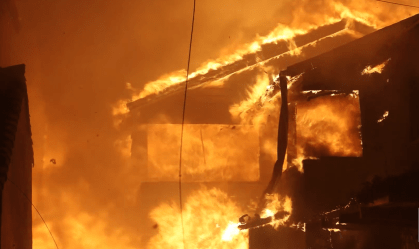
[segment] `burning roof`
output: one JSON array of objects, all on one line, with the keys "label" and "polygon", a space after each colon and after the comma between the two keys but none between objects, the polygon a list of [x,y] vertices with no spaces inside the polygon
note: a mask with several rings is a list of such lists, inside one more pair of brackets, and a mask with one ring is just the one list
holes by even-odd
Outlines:
[{"label": "burning roof", "polygon": [[[241,57],[226,64],[211,68],[203,73],[193,73],[188,82],[188,89],[193,91],[202,89],[207,92],[210,97],[223,97],[226,95],[232,95],[232,91],[225,92],[219,91],[222,88],[230,89],[235,87],[236,82],[229,82],[225,85],[224,82],[239,75],[244,75],[259,68],[265,73],[271,77],[279,72],[280,69],[313,56],[320,54],[333,48],[346,43],[360,36],[373,32],[374,28],[354,20],[344,19],[343,20],[303,32],[298,33],[291,37],[272,41],[262,44],[258,50],[249,53],[241,56]],[[163,99],[169,99],[183,90],[184,76],[183,72],[179,72],[163,77],[170,82],[153,82],[153,91],[145,89],[138,95],[137,99],[126,106],[131,110],[155,103]],[[348,22],[354,24],[348,29]],[[212,92],[211,88],[216,88],[218,91]]]}]

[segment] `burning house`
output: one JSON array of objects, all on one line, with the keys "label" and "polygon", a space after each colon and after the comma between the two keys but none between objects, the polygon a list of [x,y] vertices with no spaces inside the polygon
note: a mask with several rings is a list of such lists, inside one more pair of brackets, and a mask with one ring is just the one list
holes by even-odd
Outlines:
[{"label": "burning house", "polygon": [[[303,161],[303,176],[301,194],[304,204],[304,222],[307,222],[306,235],[306,246],[310,248],[403,248],[415,248],[417,244],[417,208],[419,197],[415,191],[418,187],[417,183],[418,159],[419,103],[417,99],[418,91],[419,68],[416,62],[419,52],[416,44],[419,38],[419,16],[417,15],[315,57],[288,67],[282,73],[291,77],[299,76],[298,87],[302,92],[313,94],[306,98],[310,101],[326,96],[330,98],[349,95],[355,92],[359,100],[360,134],[362,138],[362,156],[356,157],[338,156],[331,157],[323,154],[321,148],[311,148],[315,151],[315,159],[307,159]],[[269,235],[254,230],[253,235],[254,242],[252,248],[279,248],[278,233]],[[305,102],[298,102],[296,106],[296,113],[303,106]],[[352,106],[341,105],[341,112]],[[314,135],[321,136],[313,126]],[[268,240],[274,246],[266,247]],[[380,179],[389,179],[383,184]],[[387,185],[379,189],[378,185]]]},{"label": "burning house", "polygon": [[31,133],[25,75],[25,65],[18,65],[5,68],[0,68],[1,118],[0,127],[1,134],[0,145],[0,196],[1,203],[0,208],[1,220],[1,248],[13,248],[20,249],[32,248],[32,208],[31,204],[32,190],[32,178],[33,156]]},{"label": "burning house", "polygon": [[[234,241],[241,246],[255,248],[302,248],[315,245],[309,227],[305,227],[313,218],[347,203],[362,188],[362,184],[377,175],[383,177],[403,173],[417,164],[419,124],[418,117],[418,69],[415,61],[418,56],[418,49],[415,45],[419,35],[419,16],[414,16],[401,22],[377,31],[365,24],[352,20],[344,20],[298,34],[291,38],[264,43],[259,50],[244,56],[233,63],[191,75],[186,96],[186,108],[183,110],[184,85],[162,83],[159,90],[143,91],[138,99],[128,104],[131,129],[131,147],[132,163],[141,168],[143,178],[140,191],[141,204],[139,208],[144,216],[142,227],[145,243],[152,241],[154,248],[164,248],[167,243],[191,243],[197,248],[209,248],[207,242],[216,238],[199,238],[194,229],[218,230],[209,236],[222,235],[220,240],[233,241],[226,234],[243,213],[258,210],[248,205],[258,201],[272,177],[275,165],[279,165],[283,174],[276,179],[274,174],[274,192],[279,194],[279,205],[288,215],[279,223],[287,228],[279,232],[270,226],[253,227],[248,231],[232,231],[233,237],[246,232],[244,239]],[[264,217],[274,217],[275,210],[265,211]],[[285,85],[288,90],[285,109],[283,91]],[[286,108],[286,121],[277,121]],[[281,145],[286,157],[280,159],[278,155]],[[181,140],[181,129],[184,111],[184,132]],[[285,141],[277,140],[281,133],[286,134]],[[202,219],[191,218],[192,210]],[[172,82],[182,83],[174,74]],[[217,248],[230,248],[226,245],[216,244]],[[327,248],[332,244],[321,247],[317,244],[312,248]],[[284,82],[280,87],[280,71]],[[184,209],[179,210],[180,200]],[[176,236],[176,241],[167,240]],[[171,199],[171,204],[163,204]]]},{"label": "burning house", "polygon": [[[304,161],[304,177],[306,181],[307,196],[310,200],[312,211],[325,211],[331,208],[339,202],[349,198],[351,192],[371,175],[378,175],[383,177],[400,174],[409,169],[418,162],[417,154],[418,148],[419,123],[418,116],[419,110],[418,93],[418,66],[416,60],[419,51],[416,45],[419,35],[419,16],[416,15],[399,23],[390,26],[316,57],[289,67],[285,70],[285,74],[292,76],[302,74],[301,85],[303,91],[316,91],[325,92],[329,91],[333,94],[346,94],[353,91],[358,91],[361,123],[360,130],[362,137],[362,158],[328,157]],[[318,183],[322,178],[322,184]],[[332,189],[326,186],[334,186]]]},{"label": "burning house", "polygon": [[[357,158],[335,157],[322,157],[316,160],[304,160],[304,168],[305,199],[307,207],[307,216],[332,210],[340,205],[342,206],[359,191],[363,188],[363,182],[400,175],[408,171],[410,175],[417,175],[418,165],[419,104],[417,96],[419,92],[418,77],[419,68],[416,62],[419,52],[416,44],[419,39],[419,16],[417,15],[390,26],[316,57],[289,67],[285,70],[285,74],[292,76],[303,73],[301,83],[303,91],[328,91],[333,90],[345,94],[354,90],[359,92],[362,144],[362,157]],[[378,207],[361,207],[356,213],[357,219],[351,219],[340,211],[340,222],[364,224],[360,230],[371,229],[381,230],[382,235],[387,234],[387,239],[376,237],[362,246],[373,248],[385,247],[400,248],[413,248],[417,241],[417,212],[418,194],[413,191],[419,186],[407,185],[417,180],[410,180],[408,184],[394,181],[391,187],[380,194],[376,191],[370,191],[371,202],[385,196],[389,203]],[[414,235],[409,239],[398,233],[402,228],[408,230],[407,234]],[[315,243],[309,239],[308,243]],[[384,231],[381,226],[385,226]]]}]

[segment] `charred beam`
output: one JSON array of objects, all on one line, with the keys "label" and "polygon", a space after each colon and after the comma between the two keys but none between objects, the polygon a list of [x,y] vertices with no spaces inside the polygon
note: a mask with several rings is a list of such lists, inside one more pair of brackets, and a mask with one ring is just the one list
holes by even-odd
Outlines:
[{"label": "charred beam", "polygon": [[277,180],[281,177],[286,153],[288,138],[288,114],[287,91],[287,80],[285,75],[281,74],[280,77],[281,99],[281,106],[278,131],[277,160],[274,166],[272,177],[265,191],[265,194],[271,194]]}]

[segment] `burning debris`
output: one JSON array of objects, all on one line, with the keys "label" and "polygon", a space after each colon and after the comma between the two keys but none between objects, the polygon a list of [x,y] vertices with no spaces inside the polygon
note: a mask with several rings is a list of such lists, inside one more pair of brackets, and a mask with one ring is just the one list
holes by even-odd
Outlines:
[{"label": "burning debris", "polygon": [[377,123],[381,123],[382,122],[388,117],[389,113],[390,112],[386,111],[385,112],[382,117],[382,119],[381,117],[378,121],[377,119]]},{"label": "burning debris", "polygon": [[389,59],[382,63],[373,67],[369,66],[366,67],[361,73],[361,75],[369,75],[375,73],[381,74],[384,69],[384,68],[391,59],[390,57]]},{"label": "burning debris", "polygon": [[289,218],[291,214],[292,210],[292,202],[290,198],[286,196],[285,198],[280,198],[278,194],[274,194],[270,195],[268,194],[265,196],[266,200],[266,207],[262,211],[260,215],[257,212],[254,217],[250,217],[246,214],[239,218],[240,225],[237,227],[241,230],[251,229],[267,225],[270,225],[276,228],[281,225],[284,226],[286,222]]}]

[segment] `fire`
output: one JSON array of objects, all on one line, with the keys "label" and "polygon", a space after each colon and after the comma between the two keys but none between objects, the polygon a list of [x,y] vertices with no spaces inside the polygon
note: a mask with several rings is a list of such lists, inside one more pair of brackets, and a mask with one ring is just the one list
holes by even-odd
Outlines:
[{"label": "fire", "polygon": [[[247,231],[240,231],[237,226],[233,221],[237,220],[243,213],[240,207],[224,192],[216,188],[209,189],[202,188],[193,192],[187,197],[183,207],[183,222],[184,230],[182,227],[179,205],[175,203],[170,204],[166,203],[161,204],[150,212],[150,217],[157,223],[159,228],[158,233],[150,239],[148,248],[153,249],[163,249],[170,248],[183,249],[183,240],[185,243],[185,248],[207,249],[208,248],[232,249],[240,248],[244,249],[248,248],[248,235]],[[185,233],[183,238],[182,229]]]},{"label": "fire", "polygon": [[[361,139],[359,131],[360,123],[360,115],[359,102],[356,94],[345,96],[338,95],[326,97],[319,97],[311,100],[305,103],[301,102],[297,107],[297,138],[298,152],[300,159],[309,157],[328,156],[362,156],[362,148]],[[302,164],[298,166],[302,171]]]},{"label": "fire", "polygon": [[[153,209],[149,216],[159,225],[158,233],[149,242],[149,248],[183,248],[185,242],[187,248],[247,248],[247,233],[238,229],[239,224],[234,221],[244,213],[222,190],[214,188],[195,191],[188,196],[183,206],[183,223],[180,217],[179,205],[164,203]],[[341,98],[339,103],[319,98],[310,101],[308,105],[300,105],[297,116],[298,158],[294,160],[301,171],[303,158],[314,158],[319,154],[346,156],[361,156],[362,150],[359,134],[359,108],[351,102]],[[189,79],[193,80],[203,75],[239,61],[246,55],[258,53],[264,44],[277,43],[282,40],[287,42],[289,53],[293,56],[301,56],[302,48],[298,46],[294,39],[298,35],[302,35],[319,26],[334,23],[347,18],[346,28],[343,32],[350,32],[354,20],[375,28],[380,28],[385,23],[374,20],[377,14],[354,9],[331,0],[327,7],[331,8],[330,13],[314,15],[312,23],[295,21],[292,25],[278,24],[276,28],[266,36],[257,36],[254,40],[229,53],[223,54],[217,59],[207,61],[189,75]],[[182,175],[184,181],[209,181],[238,179],[233,168],[238,168],[247,174],[246,182],[259,179],[257,167],[241,168],[237,166],[227,167],[222,158],[238,156],[232,152],[238,144],[227,140],[214,132],[209,132],[212,140],[206,140],[199,135],[197,127],[185,125],[183,170]],[[242,126],[250,125],[258,128],[267,122],[267,117],[280,108],[277,99],[281,96],[274,92],[275,84],[272,76],[278,68],[264,68],[265,59],[258,55],[256,64],[246,68],[257,72],[256,82],[247,90],[247,96],[241,101],[230,106],[229,112]],[[173,134],[167,134],[167,127],[149,131],[148,143],[155,137],[164,137],[164,143],[149,143],[149,176],[158,180],[177,179],[179,151],[180,129],[170,128]],[[141,92],[128,85],[128,89],[134,92],[130,100],[120,101],[113,110],[114,117],[128,113],[125,103],[161,93],[172,87],[182,85],[187,77],[184,69],[161,76],[156,80],[146,83]],[[274,219],[270,224],[274,226],[284,225],[289,218],[292,211],[292,201],[288,196],[282,197],[276,194],[267,197],[267,203],[261,218],[272,217],[280,210],[290,213],[281,219]],[[368,66],[361,74],[381,73],[387,61],[372,68]],[[268,148],[274,154],[276,141],[266,140],[262,146]],[[223,79],[217,78],[210,82],[214,86],[224,86],[227,75]],[[251,147],[256,145],[247,140],[242,140],[244,146]],[[217,147],[225,148],[222,154],[215,153]],[[300,11],[305,13],[302,8],[293,12],[294,16]],[[309,46],[316,46],[315,41]],[[297,16],[307,16],[303,14]],[[218,138],[221,142],[217,143]],[[165,157],[161,158],[162,153]]]},{"label": "fire", "polygon": [[144,88],[141,92],[132,96],[132,101],[143,98],[149,95],[153,94],[157,94],[169,87],[173,85],[175,85],[185,81],[186,79],[186,70],[180,70],[173,72],[162,76],[158,79],[154,81],[147,83]]},{"label": "fire", "polygon": [[380,64],[373,67],[369,66],[368,66],[362,71],[361,75],[368,75],[374,73],[376,73],[381,74],[384,69],[384,68],[390,60],[391,59],[389,59],[384,62]]},{"label": "fire", "polygon": [[230,106],[229,111],[233,118],[240,121],[240,123],[244,124],[248,124],[255,125],[259,127],[262,124],[266,123],[266,119],[269,114],[278,107],[277,101],[272,101],[279,95],[271,96],[273,89],[273,79],[266,72],[274,71],[272,68],[265,68],[260,70],[257,77],[256,76],[256,81],[250,88],[247,92],[247,97],[239,103],[234,105]]},{"label": "fire", "polygon": [[[227,54],[222,55],[217,59],[208,61],[204,63],[193,72],[189,73],[189,80],[198,76],[206,74],[212,70],[217,70],[225,66],[230,65],[242,59],[244,55],[252,54],[260,51],[263,44],[277,43],[282,40],[288,42],[288,48],[291,54],[297,56],[301,54],[301,49],[297,47],[294,38],[298,35],[302,35],[320,26],[335,23],[343,19],[348,19],[346,29],[350,28],[350,24],[355,20],[359,22],[375,28],[383,27],[386,23],[375,24],[375,15],[368,12],[357,11],[349,8],[339,3],[333,3],[332,7],[335,13],[331,15],[327,15],[319,16],[310,23],[300,21],[299,25],[293,24],[297,27],[294,27],[280,23],[269,33],[265,36],[256,36],[253,42],[248,43],[241,46],[234,51]],[[186,80],[186,70],[182,69],[162,76],[156,80],[146,83],[144,89],[133,94],[130,101],[134,101],[153,94],[157,94],[172,86],[178,85]],[[124,108],[118,103],[115,112],[121,112]],[[134,90],[131,86],[130,90]]]},{"label": "fire", "polygon": [[238,228],[238,225],[240,224],[236,223],[230,222],[226,229],[225,230],[222,236],[222,240],[225,241],[232,241],[235,236],[239,235],[240,231]]},{"label": "fire", "polygon": [[[286,198],[281,198],[279,194],[275,193],[276,194],[266,195],[265,197],[267,201],[266,203],[266,207],[262,210],[261,214],[261,218],[273,217],[273,219],[271,223],[268,224],[272,225],[275,229],[276,228],[281,225],[284,225],[291,215],[292,211],[292,199],[287,196],[284,197]],[[273,216],[280,211],[284,211],[288,213],[287,215],[280,219],[277,219]]]}]

